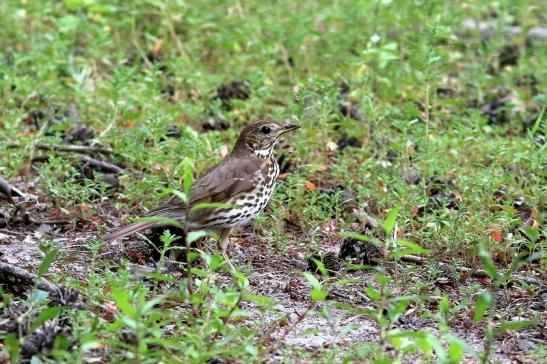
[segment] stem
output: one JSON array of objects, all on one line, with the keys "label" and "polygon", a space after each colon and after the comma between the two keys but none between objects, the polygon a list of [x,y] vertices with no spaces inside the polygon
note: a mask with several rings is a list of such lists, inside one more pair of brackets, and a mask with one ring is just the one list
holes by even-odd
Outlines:
[{"label": "stem", "polygon": [[[195,292],[194,287],[193,276],[191,271],[192,269],[190,253],[191,246],[188,239],[189,227],[190,205],[189,200],[185,207],[185,218],[184,229],[185,241],[186,255],[186,259],[187,267],[186,265],[187,285],[188,292],[191,302],[193,296]],[[199,313],[196,305],[192,302],[191,304],[192,308],[192,314],[195,319],[199,316]]]},{"label": "stem", "polygon": [[426,86],[425,107],[425,114],[426,132],[426,136],[429,136],[430,113],[430,91],[429,76],[426,76]]},{"label": "stem", "polygon": [[489,357],[491,352],[492,344],[494,338],[494,334],[492,326],[492,322],[489,317],[488,322],[487,329],[484,346],[484,351],[480,359],[482,364],[487,364],[489,361]]}]

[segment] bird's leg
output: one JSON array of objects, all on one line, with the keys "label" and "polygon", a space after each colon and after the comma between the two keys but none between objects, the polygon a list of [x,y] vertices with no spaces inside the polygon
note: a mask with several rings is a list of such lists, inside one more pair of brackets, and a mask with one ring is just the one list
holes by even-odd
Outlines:
[{"label": "bird's leg", "polygon": [[224,259],[225,260],[232,271],[236,271],[226,251],[227,248],[229,243],[229,237],[231,230],[229,229],[223,229],[220,234],[220,238],[218,242],[218,248],[219,248]]}]

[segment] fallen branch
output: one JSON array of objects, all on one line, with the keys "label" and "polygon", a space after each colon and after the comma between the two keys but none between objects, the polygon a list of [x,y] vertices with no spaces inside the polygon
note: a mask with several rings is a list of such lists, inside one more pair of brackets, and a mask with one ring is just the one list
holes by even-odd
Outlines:
[{"label": "fallen branch", "polygon": [[24,233],[8,230],[9,229],[0,228],[0,234],[12,235],[17,236],[25,236],[25,234]]},{"label": "fallen branch", "polygon": [[44,291],[54,294],[59,294],[60,290],[58,287],[43,278],[38,277],[38,276],[23,269],[18,267],[11,264],[0,262],[0,275],[5,275],[13,277],[21,280],[29,285],[36,284],[36,287]]},{"label": "fallen branch", "polygon": [[29,216],[29,219],[30,223],[38,225],[45,224],[51,225],[55,225],[68,224],[76,220],[72,220],[60,219],[43,220],[35,219]]},{"label": "fallen branch", "polygon": [[[481,270],[477,270],[467,267],[456,267],[456,271],[461,272],[469,273],[471,277],[476,278],[488,278],[489,276],[485,271]],[[547,284],[545,282],[539,279],[512,274],[511,277],[516,280],[524,282],[530,284],[541,286],[545,286]],[[427,259],[422,257],[410,255],[405,255],[399,258],[404,262],[411,263],[419,265],[425,265],[428,261]],[[435,262],[438,266],[445,267],[449,267],[449,264],[442,262]]]},{"label": "fallen branch", "polygon": [[524,34],[530,38],[541,40],[547,39],[547,27],[534,27],[525,32],[524,28],[517,26],[505,26],[501,27],[496,23],[484,21],[476,21],[472,19],[467,19],[461,24],[461,28],[467,31],[472,31],[477,30],[483,38],[488,39],[493,37],[497,32],[504,34],[506,37],[511,38]]},{"label": "fallen branch", "polygon": [[7,199],[10,203],[14,203],[13,197],[13,193],[14,193],[19,196],[26,200],[29,198],[22,192],[12,185],[6,180],[1,176],[0,177],[0,198]]},{"label": "fallen branch", "polygon": [[[94,146],[69,145],[58,145],[40,144],[36,144],[34,147],[38,149],[45,150],[50,150],[71,152],[82,153],[97,153],[112,154],[113,150],[109,148]],[[18,148],[24,146],[17,143],[13,143],[8,145],[11,148]]]},{"label": "fallen branch", "polygon": [[93,158],[86,155],[85,154],[82,158],[86,163],[88,165],[101,169],[101,170],[110,172],[118,174],[123,173],[124,169],[114,164],[104,161]]}]

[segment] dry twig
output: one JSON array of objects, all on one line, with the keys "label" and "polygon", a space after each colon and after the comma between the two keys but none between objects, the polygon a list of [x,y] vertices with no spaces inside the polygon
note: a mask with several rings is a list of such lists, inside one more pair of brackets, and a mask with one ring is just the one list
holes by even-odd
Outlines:
[{"label": "dry twig", "polygon": [[13,277],[21,280],[27,284],[32,284],[36,283],[37,288],[47,292],[52,293],[59,294],[59,288],[55,285],[51,283],[43,278],[41,278],[36,275],[14,265],[7,263],[0,262],[0,275],[5,275]]},{"label": "dry twig", "polygon": [[[113,150],[109,148],[96,146],[69,145],[58,145],[40,144],[36,144],[34,147],[38,149],[45,150],[50,150],[71,152],[82,153],[95,153],[112,154]],[[14,148],[18,148],[24,146],[17,143],[12,143],[7,146]]]},{"label": "dry twig", "polygon": [[1,176],[0,177],[0,198],[5,199],[7,199],[10,203],[14,203],[13,197],[13,193],[17,194],[18,195],[24,199],[28,199],[28,196],[22,192],[12,185],[6,180]]},{"label": "dry twig", "polygon": [[118,174],[124,172],[123,168],[120,167],[114,164],[101,160],[100,160],[84,155],[82,158],[86,163],[87,164],[100,169],[104,171],[106,171]]}]

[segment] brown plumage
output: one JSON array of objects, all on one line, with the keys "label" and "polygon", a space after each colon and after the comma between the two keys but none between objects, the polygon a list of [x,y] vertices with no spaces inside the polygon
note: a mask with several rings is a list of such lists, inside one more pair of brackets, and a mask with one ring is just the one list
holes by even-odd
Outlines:
[{"label": "brown plumage", "polygon": [[[145,217],[165,217],[178,220],[183,224],[187,223],[190,230],[211,230],[219,232],[221,237],[219,246],[224,257],[231,264],[226,253],[229,233],[235,227],[247,224],[265,207],[272,193],[279,171],[279,167],[273,153],[273,149],[278,139],[282,134],[300,128],[290,124],[284,125],[274,120],[261,120],[246,127],[241,133],[231,153],[215,166],[194,181],[190,191],[189,203],[191,208],[199,203],[223,203],[229,206],[198,209],[189,213],[189,221],[185,222],[186,206],[178,197],[173,196],[158,207],[148,212]],[[149,228],[163,226],[163,222],[139,222],[117,230],[102,238],[106,241],[112,241]]]}]

